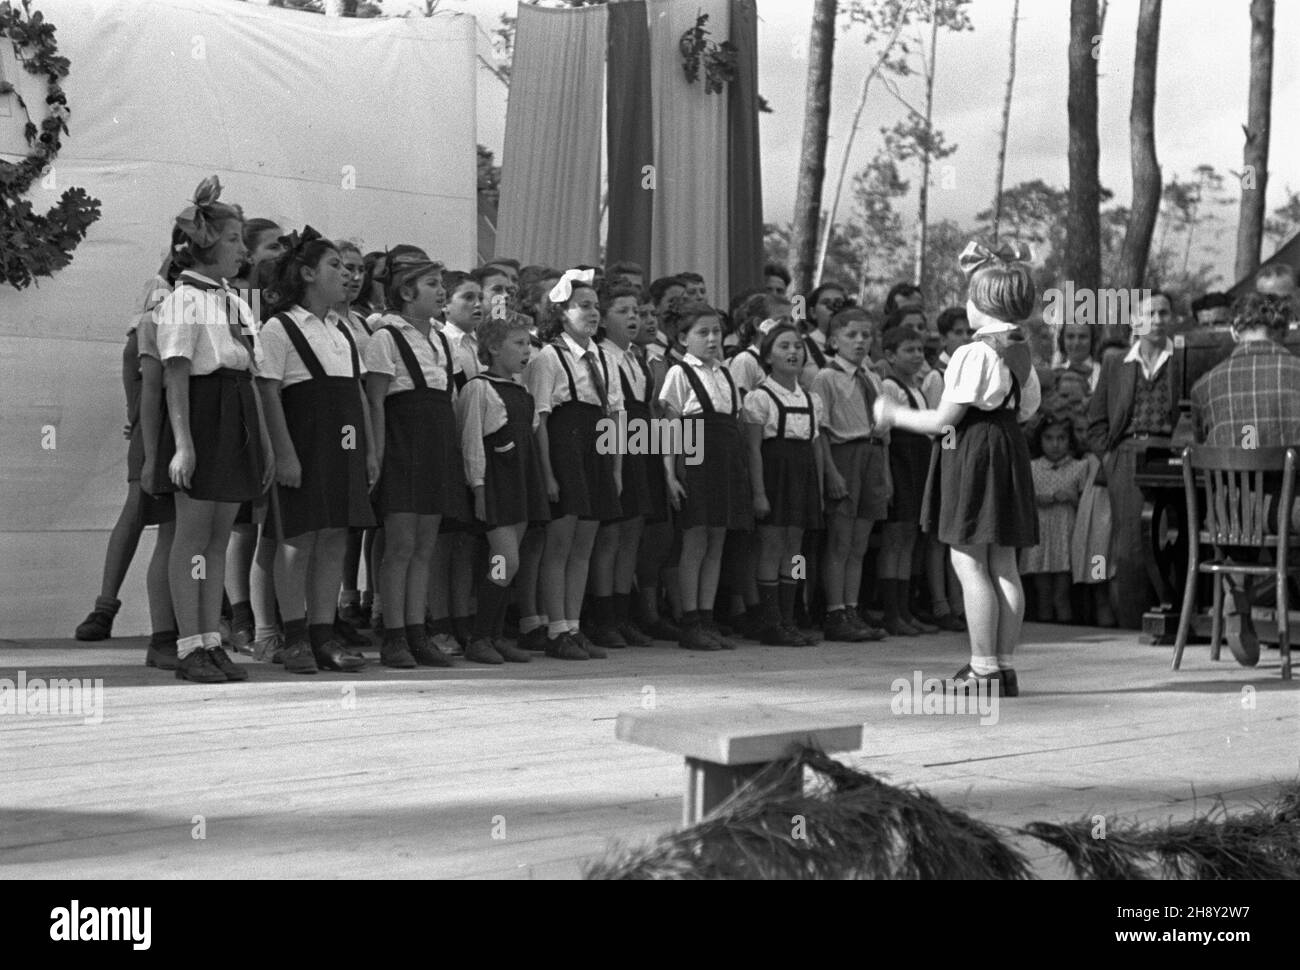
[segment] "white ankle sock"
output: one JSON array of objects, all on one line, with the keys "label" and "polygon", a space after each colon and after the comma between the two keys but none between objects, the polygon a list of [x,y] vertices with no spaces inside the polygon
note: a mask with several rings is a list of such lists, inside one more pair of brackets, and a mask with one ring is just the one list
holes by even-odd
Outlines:
[{"label": "white ankle sock", "polygon": [[198,650],[205,649],[205,634],[201,634],[188,637],[178,638],[177,645],[177,653],[178,659],[183,659],[190,654]]},{"label": "white ankle sock", "polygon": [[538,615],[520,618],[519,627],[521,634],[526,634],[544,625],[545,621],[545,617]]},{"label": "white ankle sock", "polygon": [[995,673],[999,670],[999,664],[996,657],[972,657],[970,661],[970,665],[973,672],[978,675],[985,676]]},{"label": "white ankle sock", "polygon": [[220,648],[222,646],[220,632],[209,632],[202,634],[204,649]]},{"label": "white ankle sock", "polygon": [[568,622],[564,620],[549,621],[547,625],[548,637],[551,639],[556,639],[569,631]]}]

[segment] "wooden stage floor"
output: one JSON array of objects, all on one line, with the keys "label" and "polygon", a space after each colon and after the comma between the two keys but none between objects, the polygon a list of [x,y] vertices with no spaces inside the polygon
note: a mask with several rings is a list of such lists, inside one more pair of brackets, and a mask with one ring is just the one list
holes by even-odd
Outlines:
[{"label": "wooden stage floor", "polygon": [[[695,654],[667,646],[611,652],[610,660],[572,664],[548,659],[492,669],[464,663],[449,671],[390,671],[377,665],[358,675],[295,676],[255,663],[248,683],[200,687],[143,666],[144,641],[0,641],[0,678],[103,678],[103,721],[19,712],[0,715],[0,878],[573,878],[615,840],[648,840],[679,823],[685,772],[678,757],[614,740],[615,715],[651,703],[658,709],[761,703],[860,718],[866,725],[866,748],[844,758],[895,783],[911,783],[991,823],[1005,825],[1104,814],[1132,819],[1185,818],[1222,800],[1230,808],[1247,808],[1300,774],[1300,681],[1281,682],[1277,650],[1266,651],[1257,669],[1209,660],[1207,646],[1189,647],[1182,672],[1170,671],[1171,648],[1139,647],[1135,633],[1029,624],[1019,663],[1022,697],[1001,702],[996,724],[981,725],[975,715],[899,716],[891,710],[894,678],[947,676],[965,661],[966,640],[957,634],[796,650],[746,645],[737,653]],[[1065,875],[1054,857],[1032,842],[1022,843],[1044,878]]]}]

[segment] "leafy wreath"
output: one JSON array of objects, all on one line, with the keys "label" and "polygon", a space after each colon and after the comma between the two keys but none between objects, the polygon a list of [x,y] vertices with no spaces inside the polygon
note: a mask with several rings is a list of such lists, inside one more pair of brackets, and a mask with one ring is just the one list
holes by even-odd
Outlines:
[{"label": "leafy wreath", "polygon": [[0,2],[0,36],[9,38],[16,56],[30,74],[45,75],[48,87],[46,98],[47,116],[37,128],[25,102],[12,83],[0,81],[0,96],[13,95],[26,116],[25,139],[31,148],[25,160],[15,164],[0,160],[0,271],[5,282],[21,290],[41,276],[50,276],[71,262],[73,249],[83,240],[89,227],[100,217],[100,202],[80,188],[66,189],[53,209],[42,215],[33,212],[31,203],[20,198],[50,167],[61,146],[60,134],[67,134],[68,103],[60,82],[69,72],[69,59],[57,55],[53,25],[45,21],[41,12],[31,13],[29,0],[22,0],[21,12],[8,2]]},{"label": "leafy wreath", "polygon": [[695,26],[683,34],[679,42],[684,71],[688,82],[693,83],[699,80],[701,65],[705,70],[705,93],[722,93],[726,84],[736,79],[739,50],[728,40],[719,44],[707,39],[710,33],[706,26],[710,15],[701,13],[697,18]]}]

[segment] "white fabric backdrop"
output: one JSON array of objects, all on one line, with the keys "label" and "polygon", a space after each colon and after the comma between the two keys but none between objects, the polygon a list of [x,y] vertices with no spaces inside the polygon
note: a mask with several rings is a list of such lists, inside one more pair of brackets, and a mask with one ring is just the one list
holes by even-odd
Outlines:
[{"label": "white fabric backdrop", "polygon": [[600,248],[601,162],[608,13],[604,6],[567,9],[520,5],[502,164],[500,214],[495,254],[566,269],[579,263],[598,264]]},{"label": "white fabric backdrop", "polygon": [[[55,164],[55,192],[36,186],[28,197],[43,212],[66,186],[80,186],[102,201],[103,214],[64,271],[21,293],[0,284],[0,455],[0,637],[69,636],[97,595],[105,543],[125,495],[124,403],[119,373],[127,320],[168,239],[171,221],[203,177],[216,172],[225,187],[223,200],[239,203],[249,217],[267,216],[295,228],[307,221],[327,235],[359,238],[367,249],[413,241],[453,267],[476,265],[475,23],[468,15],[384,20],[336,19],[219,0],[40,0],[38,7],[56,27],[60,52],[71,59],[68,93],[71,131]],[[122,594],[124,605],[116,630],[126,634],[147,632],[142,576],[152,542],[145,538]],[[5,42],[0,48],[0,68],[34,110],[44,106],[44,81],[25,73]],[[25,153],[19,111],[12,98],[0,97],[0,151],[9,162]],[[42,428],[55,428],[55,449],[42,449]]]},{"label": "white fabric backdrop", "polygon": [[708,14],[709,39],[718,44],[730,34],[729,0],[699,0],[689,3],[678,0],[649,0],[654,137],[657,173],[652,236],[651,275],[656,277],[693,269],[705,278],[710,303],[725,306],[729,277],[727,234],[728,216],[728,94],[707,94],[703,74],[694,84],[685,80],[679,43],[682,33],[694,27],[698,13]]}]

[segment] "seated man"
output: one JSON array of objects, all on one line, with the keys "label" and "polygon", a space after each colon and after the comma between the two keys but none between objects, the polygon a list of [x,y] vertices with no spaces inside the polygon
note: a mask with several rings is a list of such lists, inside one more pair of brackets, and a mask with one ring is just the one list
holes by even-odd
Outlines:
[{"label": "seated man", "polygon": [[[1256,293],[1242,297],[1234,308],[1232,326],[1236,346],[1231,356],[1204,375],[1192,388],[1191,393],[1197,442],[1224,448],[1300,446],[1300,357],[1293,356],[1282,344],[1293,313],[1290,299]],[[1229,629],[1229,644],[1238,660],[1250,666],[1258,661],[1259,648],[1250,617],[1251,590],[1238,588],[1233,595],[1235,611],[1240,617],[1240,630]],[[1292,528],[1300,528],[1300,509],[1292,509]]]}]

